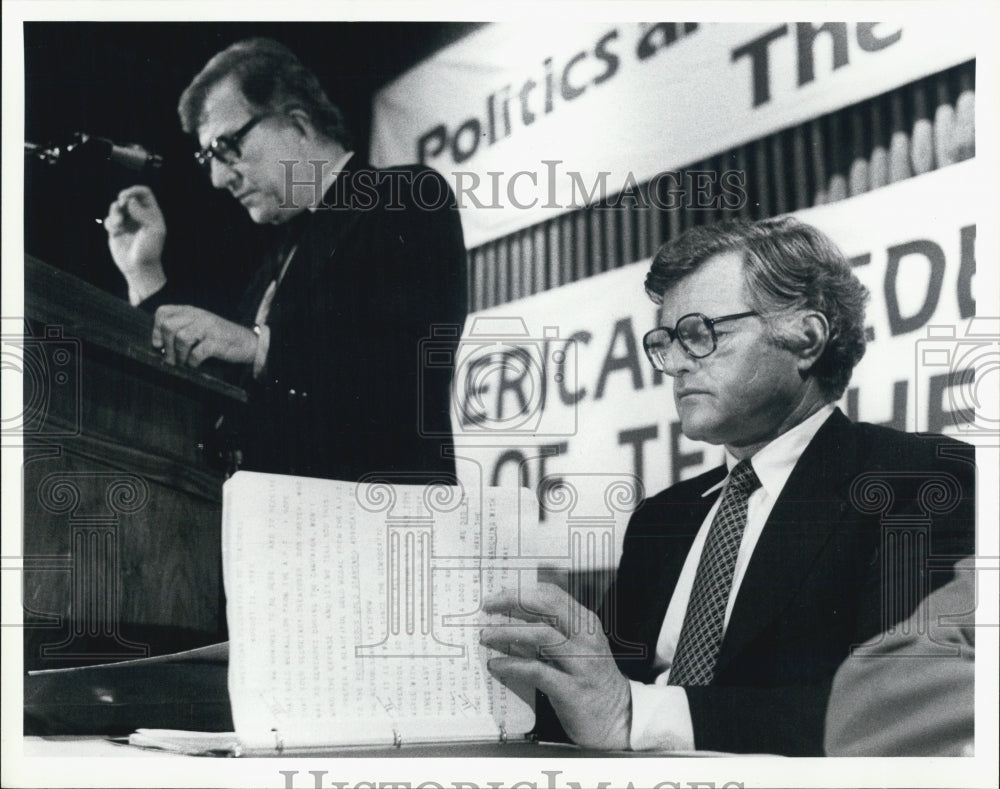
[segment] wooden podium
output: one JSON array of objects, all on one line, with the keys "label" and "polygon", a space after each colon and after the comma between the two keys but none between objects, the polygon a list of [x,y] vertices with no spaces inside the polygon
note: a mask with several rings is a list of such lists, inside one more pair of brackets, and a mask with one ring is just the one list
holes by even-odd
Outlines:
[{"label": "wooden podium", "polygon": [[204,372],[167,366],[149,344],[153,317],[73,276],[25,256],[25,321],[19,347],[5,320],[5,353],[19,349],[24,380],[21,425],[4,425],[4,451],[19,443],[23,448],[23,600],[25,669],[54,668],[171,652],[225,638],[220,548],[222,470],[210,466],[205,443],[220,415],[240,407],[247,400],[244,391]]}]

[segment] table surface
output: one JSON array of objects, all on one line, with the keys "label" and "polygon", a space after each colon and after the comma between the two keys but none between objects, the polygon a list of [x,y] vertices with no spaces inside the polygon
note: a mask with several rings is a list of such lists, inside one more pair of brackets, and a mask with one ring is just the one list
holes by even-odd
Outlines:
[{"label": "table surface", "polygon": [[[553,743],[509,742],[504,744],[496,743],[472,744],[424,744],[395,748],[390,746],[345,748],[309,752],[309,757],[400,758],[422,757],[427,758],[540,758],[547,757],[570,758],[646,758],[655,756],[686,757],[716,757],[729,755],[709,751],[675,752],[589,751],[570,745]],[[31,736],[23,738],[23,757],[28,758],[82,757],[144,757],[200,758],[130,746],[119,738],[95,736]],[[300,756],[303,754],[286,754],[290,756]]]}]

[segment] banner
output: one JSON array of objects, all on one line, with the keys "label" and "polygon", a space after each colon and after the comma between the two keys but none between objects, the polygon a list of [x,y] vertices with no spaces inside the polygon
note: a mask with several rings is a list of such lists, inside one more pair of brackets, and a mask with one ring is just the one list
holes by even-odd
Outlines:
[{"label": "banner", "polygon": [[442,50],[379,91],[373,103],[372,162],[382,168],[420,160],[446,174],[460,201],[467,244],[470,248],[573,209],[618,194],[666,170],[681,167],[792,125],[862,100],[975,57],[967,27],[957,18],[886,23],[637,24],[633,23],[565,23],[556,30],[511,23],[491,25]]},{"label": "banner", "polygon": [[[469,316],[457,361],[453,415],[460,478],[496,485],[519,485],[535,490],[544,506],[564,506],[570,490],[580,499],[574,506],[591,508],[591,519],[613,520],[617,551],[635,499],[622,495],[624,485],[651,495],[677,481],[705,471],[723,462],[723,448],[694,442],[683,436],[673,403],[671,379],[654,371],[642,350],[642,335],[657,324],[657,308],[645,295],[643,286],[648,260]],[[997,407],[981,401],[985,374],[996,376],[1000,357],[997,319],[978,318],[974,292],[976,217],[982,199],[975,189],[982,180],[975,159],[844,201],[799,212],[796,216],[828,233],[848,256],[871,295],[866,321],[873,338],[839,406],[852,418],[912,431],[946,432],[972,442],[982,435],[997,441]],[[542,534],[533,536],[543,554],[557,551],[548,540],[564,545],[563,532],[544,535],[546,515],[543,511]],[[998,315],[996,294],[980,293],[979,315]],[[550,514],[548,520],[564,532],[564,520]],[[610,502],[605,495],[613,486],[619,496]],[[612,567],[610,553],[599,560]]]}]

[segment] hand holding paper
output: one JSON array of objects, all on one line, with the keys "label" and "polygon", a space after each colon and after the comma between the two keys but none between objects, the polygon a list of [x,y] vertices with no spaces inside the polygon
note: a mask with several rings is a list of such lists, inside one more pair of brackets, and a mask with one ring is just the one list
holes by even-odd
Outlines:
[{"label": "hand holding paper", "polygon": [[506,591],[485,600],[483,607],[487,613],[503,613],[519,619],[522,623],[485,627],[480,634],[480,643],[508,655],[489,659],[489,672],[505,683],[513,681],[532,685],[547,694],[567,734],[581,747],[608,749],[627,749],[631,712],[630,684],[617,668],[601,624],[596,615],[582,606],[560,588],[551,584],[539,584],[535,590]]}]

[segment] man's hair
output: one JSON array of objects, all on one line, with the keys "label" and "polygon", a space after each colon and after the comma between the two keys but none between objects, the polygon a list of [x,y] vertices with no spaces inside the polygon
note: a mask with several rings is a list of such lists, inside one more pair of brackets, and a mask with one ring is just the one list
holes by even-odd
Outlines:
[{"label": "man's hair", "polygon": [[697,269],[709,258],[728,251],[742,253],[746,289],[750,306],[765,317],[771,338],[779,346],[795,350],[799,343],[782,319],[801,309],[816,310],[825,316],[829,324],[829,335],[826,348],[811,370],[829,402],[838,399],[846,388],[854,368],[865,353],[864,318],[868,292],[856,277],[840,249],[823,232],[792,217],[779,217],[760,221],[729,220],[706,226],[693,227],[657,251],[645,281],[646,292],[655,303],[662,304],[665,292]]},{"label": "man's hair", "polygon": [[188,133],[196,133],[209,91],[232,76],[254,113],[287,113],[295,108],[304,111],[321,134],[348,149],[353,145],[341,111],[328,98],[315,75],[283,44],[268,38],[252,38],[235,43],[212,57],[181,95],[178,110],[183,130]]}]

